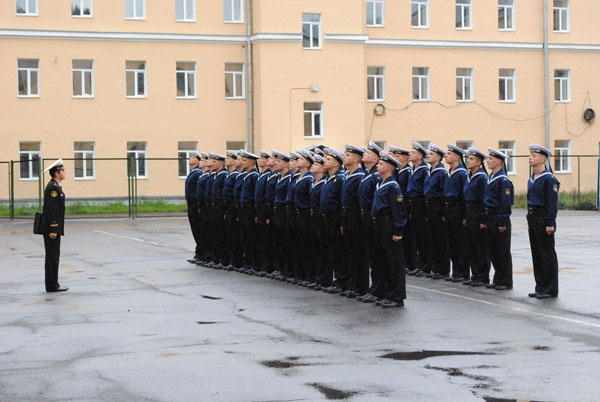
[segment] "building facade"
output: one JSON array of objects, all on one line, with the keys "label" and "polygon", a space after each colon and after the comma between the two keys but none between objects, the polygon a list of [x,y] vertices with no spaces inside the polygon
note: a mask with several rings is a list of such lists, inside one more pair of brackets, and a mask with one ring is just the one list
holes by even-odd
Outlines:
[{"label": "building facade", "polygon": [[[70,197],[127,196],[126,161],[113,159],[136,155],[139,195],[180,195],[187,170],[183,159],[193,150],[223,152],[229,148],[289,150],[323,144],[339,148],[348,143],[362,145],[371,140],[407,148],[413,139],[427,144],[494,147],[515,155],[526,155],[528,143],[547,145],[558,155],[551,163],[564,189],[594,190],[597,183],[597,158],[571,158],[566,155],[597,155],[600,137],[597,126],[584,120],[584,110],[593,109],[594,95],[600,92],[600,52],[599,31],[600,3],[590,0],[450,0],[113,0],[7,0],[0,3],[0,105],[3,117],[0,129],[0,161],[16,160],[15,197],[38,197],[39,159],[64,158],[70,173],[66,184]],[[526,158],[514,157],[508,164],[517,191],[524,191],[529,171]],[[0,198],[7,198],[7,164],[0,164]]]}]

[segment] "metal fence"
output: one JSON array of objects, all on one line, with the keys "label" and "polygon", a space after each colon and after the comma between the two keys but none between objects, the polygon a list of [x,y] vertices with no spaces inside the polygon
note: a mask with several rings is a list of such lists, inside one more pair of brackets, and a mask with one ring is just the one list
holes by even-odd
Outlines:
[{"label": "metal fence", "polygon": [[[179,158],[148,158],[131,155],[126,158],[91,158],[81,163],[81,158],[63,158],[67,172],[67,178],[64,183],[68,204],[108,204],[116,202],[127,205],[128,216],[132,219],[144,216],[138,212],[139,204],[151,200],[160,200],[169,203],[184,203],[184,185],[187,174],[187,160]],[[16,217],[15,209],[20,207],[18,215],[32,216],[36,210],[42,209],[44,187],[50,176],[41,172],[55,159],[45,158],[36,165],[38,172],[32,172],[33,177],[21,177],[28,170],[21,164],[32,164],[33,160],[7,161],[0,161],[0,203],[5,215],[12,219]],[[561,184],[561,193],[570,192],[580,196],[584,194],[589,197],[589,193],[595,193],[596,208],[600,207],[600,159],[598,155],[563,155],[559,164],[554,157],[550,161],[557,177]],[[531,170],[528,164],[528,155],[517,155],[512,160],[511,167],[515,174],[508,174],[514,184],[516,193],[525,193]]]}]

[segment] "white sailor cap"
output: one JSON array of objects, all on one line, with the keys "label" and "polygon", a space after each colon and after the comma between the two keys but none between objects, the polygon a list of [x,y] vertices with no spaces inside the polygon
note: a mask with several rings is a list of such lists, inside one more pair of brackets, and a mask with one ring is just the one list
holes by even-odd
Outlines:
[{"label": "white sailor cap", "polygon": [[459,155],[460,156],[465,156],[465,150],[455,145],[451,144],[447,144],[448,150],[448,151],[453,152]]},{"label": "white sailor cap", "polygon": [[208,153],[202,152],[201,155],[203,159],[209,159],[209,157]]},{"label": "white sailor cap", "polygon": [[406,149],[397,147],[393,145],[389,145],[389,150],[391,153],[404,155],[408,155],[410,151]]},{"label": "white sailor cap", "polygon": [[314,150],[315,153],[321,156],[324,156],[325,153],[324,153],[323,149],[322,149],[318,147],[317,146]]},{"label": "white sailor cap", "polygon": [[540,145],[536,144],[532,144],[528,146],[530,152],[533,152],[542,154],[546,156],[547,158],[552,156],[552,152],[546,148]]},{"label": "white sailor cap", "polygon": [[305,158],[307,160],[312,164],[316,161],[315,160],[312,155],[310,151],[306,150],[301,150],[301,156]]},{"label": "white sailor cap", "polygon": [[260,152],[260,156],[264,158],[268,158],[267,159],[271,157],[271,154],[268,152],[264,150],[261,150]]},{"label": "white sailor cap", "polygon": [[357,155],[362,156],[364,152],[361,148],[355,146],[350,144],[346,144],[345,147],[345,151],[351,153],[353,153]]},{"label": "white sailor cap", "polygon": [[332,148],[325,148],[324,153],[334,158],[341,164],[343,164],[343,155],[339,150]]},{"label": "white sailor cap", "polygon": [[54,162],[45,169],[44,170],[43,172],[47,172],[52,169],[54,168],[63,167],[63,161],[64,160],[60,159]]},{"label": "white sailor cap", "polygon": [[282,153],[283,152],[278,151],[275,149],[273,149],[273,156],[274,154],[277,158],[278,159],[288,162],[290,161],[290,156],[287,155]]},{"label": "white sailor cap", "polygon": [[300,154],[299,154],[296,152],[292,151],[291,153],[290,151],[290,159],[293,160],[297,160],[301,158]]},{"label": "white sailor cap", "polygon": [[236,159],[238,158],[238,153],[236,151],[232,150],[228,150],[226,154],[228,155],[226,156]]},{"label": "white sailor cap", "polygon": [[469,155],[473,155],[478,157],[482,160],[487,160],[488,158],[488,156],[486,155],[481,151],[473,147],[469,147],[468,149],[468,153]]},{"label": "white sailor cap", "polygon": [[315,153],[314,157],[313,157],[316,163],[324,164],[325,160],[322,155],[316,154]]},{"label": "white sailor cap", "polygon": [[259,159],[259,156],[256,155],[248,152],[244,150],[245,151],[241,151],[240,153],[242,156],[244,158],[256,160]]},{"label": "white sailor cap", "polygon": [[438,146],[434,144],[431,144],[430,149],[431,151],[436,153],[440,155],[441,157],[445,157],[446,153],[445,151]]},{"label": "white sailor cap", "polygon": [[399,162],[393,157],[388,153],[384,151],[381,151],[379,156],[380,160],[388,163],[397,168],[398,166],[399,168]]},{"label": "white sailor cap", "polygon": [[222,155],[210,152],[209,155],[209,156],[211,159],[224,161],[226,158],[223,156]]},{"label": "white sailor cap", "polygon": [[415,140],[412,144],[412,148],[420,152],[425,156],[427,156],[429,152],[425,147],[418,142],[416,141]]},{"label": "white sailor cap", "polygon": [[493,148],[489,147],[488,148],[489,152],[489,156],[491,156],[504,160],[508,157],[507,155]]},{"label": "white sailor cap", "polygon": [[195,151],[194,151],[190,153],[190,156],[192,156],[196,158],[198,160],[202,159],[202,157],[199,152]]},{"label": "white sailor cap", "polygon": [[367,148],[373,152],[377,155],[382,151],[381,147],[378,146],[374,141],[370,141]]}]

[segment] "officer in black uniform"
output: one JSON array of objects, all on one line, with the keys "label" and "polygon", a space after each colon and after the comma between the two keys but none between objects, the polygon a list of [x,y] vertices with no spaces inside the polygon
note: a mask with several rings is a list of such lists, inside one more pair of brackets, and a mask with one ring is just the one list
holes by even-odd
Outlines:
[{"label": "officer in black uniform", "polygon": [[198,179],[202,173],[202,171],[199,166],[201,159],[199,152],[193,151],[189,158],[189,165],[191,169],[185,181],[185,196],[187,204],[188,214],[188,219],[194,239],[196,244],[194,257],[186,261],[193,263],[200,259],[201,253],[201,247],[202,241],[200,229],[200,225],[196,192]]},{"label": "officer in black uniform", "polygon": [[527,195],[528,207],[527,222],[533,263],[534,275],[536,284],[535,291],[528,296],[540,299],[556,298],[558,294],[558,263],[555,248],[554,234],[556,230],[556,219],[558,208],[558,196],[560,184],[550,169],[546,168],[546,161],[553,155],[548,149],[540,145],[534,144],[529,146],[530,152],[529,163],[533,170],[533,174],[528,182],[528,191]]},{"label": "officer in black uniform", "polygon": [[58,281],[58,273],[59,267],[61,238],[64,234],[65,196],[63,192],[61,183],[65,178],[65,171],[62,159],[59,159],[43,171],[48,172],[52,178],[45,188],[44,195],[42,231],[44,239],[45,253],[45,284],[46,292],[60,292],[67,291],[69,287],[61,287]]}]

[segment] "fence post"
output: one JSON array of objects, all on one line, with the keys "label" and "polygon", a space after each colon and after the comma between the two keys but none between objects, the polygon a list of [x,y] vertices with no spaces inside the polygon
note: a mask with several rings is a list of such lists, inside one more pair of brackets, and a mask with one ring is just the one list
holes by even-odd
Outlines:
[{"label": "fence post", "polygon": [[15,161],[11,160],[9,166],[9,212],[10,220],[14,220],[14,210],[15,206],[14,193],[14,162]]},{"label": "fence post", "polygon": [[131,175],[130,158],[128,154],[126,166],[127,168],[127,177],[128,197],[128,216],[131,217]]},{"label": "fence post", "polygon": [[580,167],[580,163],[581,157],[579,156],[577,157],[578,163],[578,185],[577,190],[578,200],[579,200],[581,196],[580,183],[581,171]]},{"label": "fence post", "polygon": [[597,191],[596,208],[600,208],[600,143],[599,145],[599,149],[598,166],[597,185]]},{"label": "fence post", "polygon": [[43,186],[43,181],[44,159],[40,158],[39,168],[38,175],[38,210],[41,211],[42,209]]},{"label": "fence post", "polygon": [[138,166],[138,156],[136,153],[134,157],[135,163],[133,164],[134,170],[133,181],[134,185],[133,192],[133,219],[137,218],[137,192]]}]

